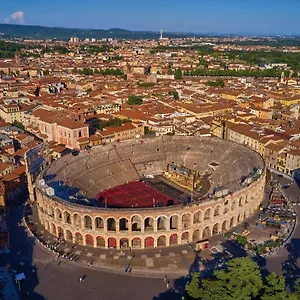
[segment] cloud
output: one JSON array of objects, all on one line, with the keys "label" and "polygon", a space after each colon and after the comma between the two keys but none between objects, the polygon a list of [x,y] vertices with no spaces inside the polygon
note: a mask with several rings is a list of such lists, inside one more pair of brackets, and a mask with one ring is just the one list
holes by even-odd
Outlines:
[{"label": "cloud", "polygon": [[17,11],[15,12],[8,17],[4,19],[4,23],[11,23],[24,24],[24,12],[22,11]]}]

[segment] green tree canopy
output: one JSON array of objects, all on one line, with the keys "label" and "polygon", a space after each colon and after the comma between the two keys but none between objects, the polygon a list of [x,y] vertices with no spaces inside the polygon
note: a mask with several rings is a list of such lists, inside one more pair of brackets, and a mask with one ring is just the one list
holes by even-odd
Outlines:
[{"label": "green tree canopy", "polygon": [[25,126],[20,122],[16,120],[11,124],[14,126],[24,131],[25,130]]},{"label": "green tree canopy", "polygon": [[128,97],[127,104],[132,105],[139,105],[143,104],[143,100],[142,96],[138,95],[129,95]]},{"label": "green tree canopy", "polygon": [[193,273],[190,283],[186,285],[186,291],[189,299],[214,300],[267,300],[300,300],[300,280],[296,281],[295,288],[295,293],[288,293],[285,288],[285,281],[283,277],[273,273],[267,276],[264,284],[258,264],[248,257],[241,258],[236,258],[227,262],[225,270],[218,270],[214,272],[214,277],[200,281],[199,279],[200,273]]},{"label": "green tree canopy", "polygon": [[182,71],[179,67],[179,69],[176,69],[174,73],[174,78],[177,79],[182,79]]}]

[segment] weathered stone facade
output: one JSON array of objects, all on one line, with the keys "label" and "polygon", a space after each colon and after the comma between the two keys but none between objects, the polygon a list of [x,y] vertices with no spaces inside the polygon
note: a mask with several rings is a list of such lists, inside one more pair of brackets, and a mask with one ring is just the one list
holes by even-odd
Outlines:
[{"label": "weathered stone facade", "polygon": [[118,248],[129,247],[137,249],[160,247],[167,247],[200,240],[222,232],[226,232],[252,215],[264,198],[265,171],[258,180],[234,193],[221,198],[202,201],[184,206],[138,209],[122,209],[96,208],[69,203],[49,197],[37,190],[37,199],[39,218],[45,229],[57,236],[63,236],[66,240],[76,243],[94,247],[111,248]]}]

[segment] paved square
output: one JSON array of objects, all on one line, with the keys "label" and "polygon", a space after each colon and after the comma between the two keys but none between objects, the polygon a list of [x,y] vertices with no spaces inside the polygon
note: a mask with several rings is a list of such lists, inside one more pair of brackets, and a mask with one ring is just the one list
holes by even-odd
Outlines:
[{"label": "paved square", "polygon": [[114,259],[119,259],[119,256],[117,255],[112,258]]},{"label": "paved square", "polygon": [[87,252],[87,257],[91,257],[93,254],[89,252],[88,254]]},{"label": "paved square", "polygon": [[145,259],[147,258],[147,255],[141,255],[142,258]]},{"label": "paved square", "polygon": [[64,248],[64,252],[69,252],[70,250],[70,248]]},{"label": "paved square", "polygon": [[159,254],[155,254],[156,259],[157,258],[160,258],[161,256],[161,254],[157,253]]},{"label": "paved square", "polygon": [[186,250],[182,250],[182,252],[183,254],[187,254],[189,252]]},{"label": "paved square", "polygon": [[171,252],[170,254],[169,252],[169,256],[171,256],[171,257],[176,255],[174,254],[176,253]]},{"label": "paved square", "polygon": [[146,258],[145,260],[147,268],[148,267],[154,267],[154,263],[152,258]]},{"label": "paved square", "polygon": [[101,254],[100,257],[100,259],[105,259],[106,258],[106,254]]},{"label": "paved square", "polygon": [[77,255],[79,255],[83,252],[79,250],[75,251],[76,256]]}]

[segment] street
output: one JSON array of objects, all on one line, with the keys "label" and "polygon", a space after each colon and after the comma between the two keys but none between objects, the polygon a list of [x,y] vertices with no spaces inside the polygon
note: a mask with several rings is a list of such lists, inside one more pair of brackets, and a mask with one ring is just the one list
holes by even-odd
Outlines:
[{"label": "street", "polygon": [[[11,264],[13,269],[23,270],[26,277],[25,281],[21,284],[23,296],[28,292],[27,299],[33,300],[38,299],[46,299],[50,300],[65,299],[81,299],[85,298],[92,299],[110,300],[127,299],[137,300],[144,299],[152,299],[156,296],[167,291],[166,284],[163,279],[157,279],[133,277],[129,274],[124,275],[112,274],[82,267],[72,262],[67,262],[56,259],[56,255],[45,249],[37,243],[35,244],[34,238],[28,235],[24,226],[15,226],[22,219],[22,207],[12,207],[10,210],[11,221],[9,222],[11,237]],[[85,275],[85,280],[80,283],[79,278]],[[180,299],[171,292],[173,295],[171,299]],[[170,280],[170,288],[173,288],[173,281]],[[176,286],[180,285],[181,280],[175,282]],[[23,267],[18,266],[20,262],[24,263]]]}]

